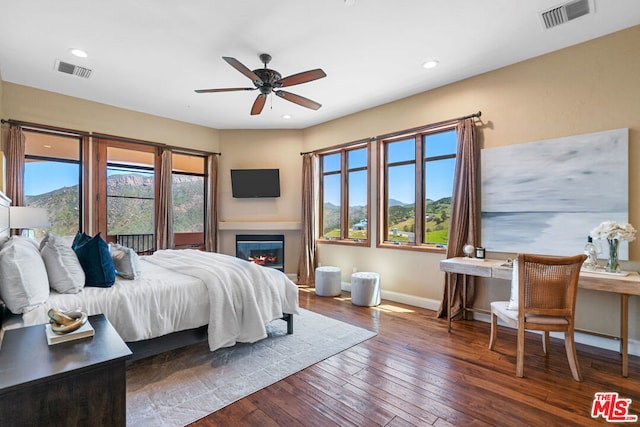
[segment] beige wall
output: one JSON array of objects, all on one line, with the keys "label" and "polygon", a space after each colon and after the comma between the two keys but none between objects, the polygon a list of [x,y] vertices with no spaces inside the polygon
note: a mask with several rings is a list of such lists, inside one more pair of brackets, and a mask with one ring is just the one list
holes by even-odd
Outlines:
[{"label": "beige wall", "polygon": [[76,130],[87,132],[95,132],[208,151],[219,151],[219,139],[218,130],[115,107],[19,85],[3,82],[1,97],[2,118]]},{"label": "beige wall", "polygon": [[[640,88],[640,26],[530,60],[418,95],[300,131],[214,130],[36,90],[4,82],[0,88],[0,109],[2,117],[63,127],[107,133],[195,148],[220,151],[220,221],[297,222],[300,216],[300,151],[307,151],[482,111],[482,146],[488,148],[619,128],[629,128],[630,184],[630,222],[640,229],[639,193]],[[381,274],[384,294],[388,298],[433,308],[438,306],[442,293],[443,276],[437,264],[445,255],[385,249],[352,247],[319,244],[319,263],[340,266],[347,281],[353,269],[377,271]],[[277,166],[282,172],[282,197],[274,200],[236,200],[231,197],[229,169]],[[618,327],[618,301],[614,296],[580,291],[579,327],[614,334]],[[509,297],[506,283],[480,283],[477,305],[486,308],[490,300]],[[287,273],[296,272],[299,230],[287,230]],[[631,298],[631,338],[640,340],[638,298]],[[221,231],[221,252],[234,252],[233,231]],[[634,265],[640,264],[640,239],[630,244],[630,255]],[[376,189],[372,188],[372,201],[376,200]],[[508,254],[487,254],[496,257],[504,257]]]},{"label": "beige wall", "polygon": [[0,74],[0,118],[5,118],[4,113],[2,98],[3,100],[3,92],[4,82],[2,81],[2,77]]},{"label": "beige wall", "polygon": [[[219,151],[219,136],[217,130],[151,115],[132,111],[15,84],[3,82],[0,94],[0,106],[2,113],[2,118],[80,131],[101,133],[176,146],[212,151]],[[8,126],[2,126],[2,150],[7,134]],[[90,217],[86,229],[93,229],[94,218]],[[89,200],[93,200],[92,189],[87,189]],[[91,164],[88,173],[92,173]]]},{"label": "beige wall", "polygon": [[[302,131],[292,130],[220,130],[220,146],[222,154],[219,161],[219,202],[220,206],[219,217],[223,229],[226,222],[239,223],[241,229],[220,230],[220,252],[235,255],[235,234],[285,234],[285,272],[294,275],[297,271],[298,256],[300,249],[300,229],[282,229],[281,227],[289,228],[295,225],[299,226],[301,207],[301,158],[300,154]],[[230,169],[251,169],[253,168],[275,168],[280,170],[281,194],[280,198],[258,199],[236,199],[231,196]],[[240,224],[248,221],[261,223],[256,225],[246,226]]]},{"label": "beige wall", "polygon": [[[582,44],[510,66],[415,96],[307,129],[304,133],[304,151],[457,117],[482,110],[482,148],[488,148],[620,128],[629,128],[629,221],[640,229],[640,159],[640,25],[633,28]],[[345,280],[354,268],[381,272],[383,291],[412,296],[413,303],[436,308],[442,294],[443,276],[437,265],[444,255],[372,248],[338,248],[334,245],[319,244],[319,260],[322,264],[341,266]],[[578,317],[580,328],[613,334],[617,333],[619,325],[618,298],[597,292],[580,291]],[[484,283],[478,287],[477,305],[486,308],[491,300],[509,298],[508,285],[504,282]],[[631,338],[640,340],[638,298],[631,298]],[[640,238],[630,245],[631,268],[636,268],[640,260]],[[505,257],[509,254],[487,254],[496,257]]]}]

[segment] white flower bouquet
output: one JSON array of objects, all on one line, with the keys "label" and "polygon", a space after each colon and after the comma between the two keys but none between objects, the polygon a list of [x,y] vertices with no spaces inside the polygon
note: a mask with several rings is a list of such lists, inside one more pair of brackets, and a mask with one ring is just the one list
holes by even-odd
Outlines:
[{"label": "white flower bouquet", "polygon": [[590,235],[592,238],[604,240],[615,240],[613,239],[631,241],[635,240],[636,232],[635,228],[631,224],[627,223],[621,224],[614,221],[605,221],[590,231]]}]

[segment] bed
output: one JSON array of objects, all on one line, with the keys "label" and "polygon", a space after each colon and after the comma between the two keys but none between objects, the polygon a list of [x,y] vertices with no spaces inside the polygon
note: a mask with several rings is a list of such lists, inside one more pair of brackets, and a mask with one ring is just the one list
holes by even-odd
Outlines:
[{"label": "bed", "polygon": [[[84,286],[78,293],[61,293],[50,289],[44,301],[31,304],[21,315],[12,314],[5,317],[2,329],[48,323],[48,310],[52,308],[73,310],[80,309],[90,315],[103,313],[133,351],[135,358],[144,357],[207,338],[210,351],[240,342],[254,342],[267,337],[266,325],[277,319],[286,320],[288,333],[293,333],[293,315],[298,313],[298,288],[282,271],[260,266],[228,255],[186,249],[182,250],[159,250],[152,255],[136,258],[137,278],[128,279],[118,276],[111,287],[96,287]],[[7,204],[3,198],[0,203],[0,235],[6,235],[8,230],[3,220]],[[4,288],[0,282],[0,292]]]}]

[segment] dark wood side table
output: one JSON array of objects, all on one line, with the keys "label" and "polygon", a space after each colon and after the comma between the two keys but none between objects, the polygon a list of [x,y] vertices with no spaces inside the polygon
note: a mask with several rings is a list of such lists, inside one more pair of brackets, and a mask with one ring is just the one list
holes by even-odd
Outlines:
[{"label": "dark wood side table", "polygon": [[95,336],[49,346],[46,339],[44,324],[5,331],[0,354],[0,425],[67,426],[126,426],[126,361],[132,353],[103,314],[89,317],[89,321],[95,330]]}]

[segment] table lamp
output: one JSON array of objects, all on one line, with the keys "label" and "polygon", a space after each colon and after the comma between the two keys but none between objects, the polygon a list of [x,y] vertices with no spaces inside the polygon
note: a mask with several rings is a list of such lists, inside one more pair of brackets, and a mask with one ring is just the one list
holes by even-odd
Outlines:
[{"label": "table lamp", "polygon": [[26,207],[18,206],[11,206],[9,213],[9,225],[11,229],[22,229],[22,236],[35,238],[35,236],[32,229],[47,227],[50,225],[47,210],[43,208]]}]

